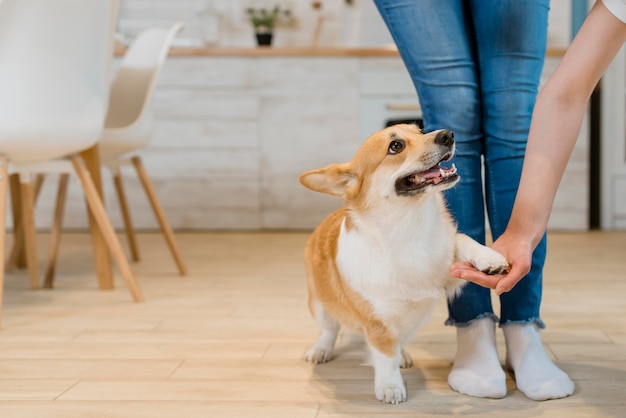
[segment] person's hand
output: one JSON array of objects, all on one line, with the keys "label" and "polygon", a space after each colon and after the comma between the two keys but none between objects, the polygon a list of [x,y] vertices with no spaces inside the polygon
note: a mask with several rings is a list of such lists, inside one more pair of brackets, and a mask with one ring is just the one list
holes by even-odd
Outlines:
[{"label": "person's hand", "polygon": [[464,279],[475,283],[485,287],[495,289],[498,295],[509,291],[530,271],[533,248],[532,242],[512,232],[505,231],[494,243],[492,248],[503,255],[507,260],[510,266],[509,272],[505,275],[489,275],[477,270],[467,262],[458,262],[452,265],[450,269],[450,274],[454,277]]},{"label": "person's hand", "polygon": [[478,270],[474,266],[468,262],[455,262],[450,268],[450,273],[452,277],[463,279],[491,289],[495,289],[500,280],[506,277],[502,274],[495,274],[489,275]]}]

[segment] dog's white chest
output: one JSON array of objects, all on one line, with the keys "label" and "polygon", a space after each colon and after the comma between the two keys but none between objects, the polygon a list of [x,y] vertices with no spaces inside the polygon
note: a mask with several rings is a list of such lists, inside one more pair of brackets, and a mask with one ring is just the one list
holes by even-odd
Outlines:
[{"label": "dog's white chest", "polygon": [[422,231],[391,231],[387,234],[368,233],[361,230],[348,231],[342,227],[338,244],[337,264],[347,283],[355,290],[375,305],[382,300],[405,300],[414,302],[426,299],[438,299],[445,296],[445,284],[448,279],[448,269],[454,258],[454,231],[446,227],[440,228],[435,225],[431,234],[429,228]]}]

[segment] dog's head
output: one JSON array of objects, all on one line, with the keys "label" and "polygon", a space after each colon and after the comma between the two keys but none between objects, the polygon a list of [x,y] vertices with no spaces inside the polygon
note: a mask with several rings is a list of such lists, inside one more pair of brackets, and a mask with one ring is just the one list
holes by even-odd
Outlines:
[{"label": "dog's head", "polygon": [[302,184],[312,190],[341,197],[348,202],[363,199],[365,204],[369,206],[379,199],[420,197],[433,192],[439,192],[454,186],[460,178],[454,165],[449,168],[443,168],[440,163],[451,159],[455,152],[454,134],[448,130],[440,130],[425,134],[416,125],[402,124],[389,127],[370,136],[359,149],[350,163],[334,164],[324,168],[303,173],[299,179]]}]

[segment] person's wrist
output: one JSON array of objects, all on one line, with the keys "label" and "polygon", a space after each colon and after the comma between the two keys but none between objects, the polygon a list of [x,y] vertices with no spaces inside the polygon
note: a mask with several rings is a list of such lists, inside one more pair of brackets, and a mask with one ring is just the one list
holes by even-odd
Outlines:
[{"label": "person's wrist", "polygon": [[513,222],[508,225],[505,233],[512,239],[519,242],[526,242],[533,250],[541,240],[543,236],[543,231],[541,228],[533,226],[534,225],[515,223]]}]

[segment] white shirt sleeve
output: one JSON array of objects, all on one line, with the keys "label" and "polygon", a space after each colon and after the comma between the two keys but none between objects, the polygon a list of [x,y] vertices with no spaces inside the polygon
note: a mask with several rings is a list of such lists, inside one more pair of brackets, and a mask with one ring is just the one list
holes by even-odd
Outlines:
[{"label": "white shirt sleeve", "polygon": [[626,0],[602,0],[606,8],[619,19],[626,24]]}]

